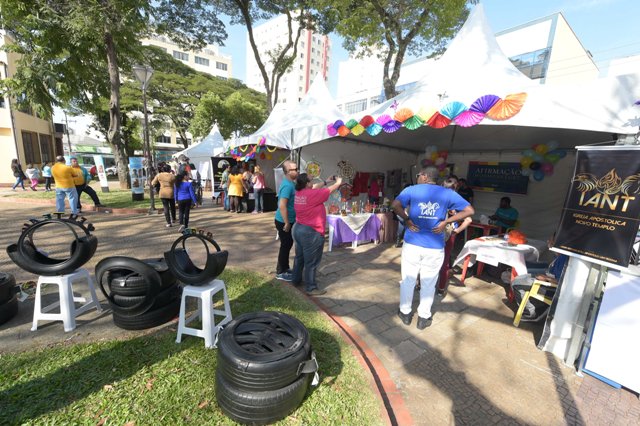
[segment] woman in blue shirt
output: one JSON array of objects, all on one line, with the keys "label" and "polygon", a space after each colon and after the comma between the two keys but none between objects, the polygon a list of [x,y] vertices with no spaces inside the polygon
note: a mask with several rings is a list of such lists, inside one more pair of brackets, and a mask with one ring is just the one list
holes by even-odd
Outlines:
[{"label": "woman in blue shirt", "polygon": [[180,225],[179,232],[181,232],[188,227],[189,221],[190,208],[197,205],[197,200],[191,183],[188,179],[187,172],[184,171],[177,174],[174,186],[174,196],[179,209],[179,221]]}]

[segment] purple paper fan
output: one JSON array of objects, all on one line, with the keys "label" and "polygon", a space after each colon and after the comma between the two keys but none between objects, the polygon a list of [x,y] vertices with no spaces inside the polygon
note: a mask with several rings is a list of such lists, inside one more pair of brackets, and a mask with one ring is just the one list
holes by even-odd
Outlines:
[{"label": "purple paper fan", "polygon": [[394,121],[393,120],[389,115],[383,114],[384,115],[380,115],[376,120],[377,123],[383,126],[390,121]]},{"label": "purple paper fan", "polygon": [[383,125],[383,130],[387,133],[392,133],[396,131],[402,127],[402,123],[398,121],[392,119],[392,120]]},{"label": "purple paper fan", "polygon": [[371,136],[375,136],[379,134],[382,130],[383,128],[380,124],[376,123],[373,123],[366,128],[367,133]]},{"label": "purple paper fan", "polygon": [[344,125],[344,122],[342,120],[338,120],[333,123],[334,128],[337,129]]},{"label": "purple paper fan", "polygon": [[484,95],[474,101],[469,110],[477,112],[485,113],[489,111],[500,99],[500,97],[493,95]]},{"label": "purple paper fan", "polygon": [[468,110],[463,112],[454,119],[457,125],[464,127],[470,127],[474,126],[478,124],[482,121],[486,114],[480,112]]},{"label": "purple paper fan", "polygon": [[332,124],[327,125],[327,132],[329,136],[333,136],[332,137],[337,135],[337,131],[332,122]]}]

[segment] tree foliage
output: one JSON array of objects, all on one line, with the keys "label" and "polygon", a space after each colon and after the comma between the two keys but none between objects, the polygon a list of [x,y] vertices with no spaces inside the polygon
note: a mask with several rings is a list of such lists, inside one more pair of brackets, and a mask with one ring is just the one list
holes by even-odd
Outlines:
[{"label": "tree foliage", "polygon": [[407,54],[417,56],[427,53],[431,56],[441,53],[450,39],[454,36],[463,24],[469,13],[468,6],[477,3],[477,0],[319,0],[322,6],[331,6],[336,15],[336,32],[344,37],[344,47],[351,52],[357,52],[361,55],[375,54],[384,61],[383,84],[387,100],[396,95],[396,85],[400,75],[401,66]]}]

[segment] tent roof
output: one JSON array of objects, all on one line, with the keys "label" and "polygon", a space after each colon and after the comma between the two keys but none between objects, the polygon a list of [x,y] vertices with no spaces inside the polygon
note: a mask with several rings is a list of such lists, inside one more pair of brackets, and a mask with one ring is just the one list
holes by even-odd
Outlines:
[{"label": "tent roof", "polygon": [[209,134],[199,142],[190,146],[182,151],[173,154],[174,158],[184,155],[191,159],[202,157],[208,157],[215,156],[223,150],[224,139],[221,134],[217,125],[215,123]]}]

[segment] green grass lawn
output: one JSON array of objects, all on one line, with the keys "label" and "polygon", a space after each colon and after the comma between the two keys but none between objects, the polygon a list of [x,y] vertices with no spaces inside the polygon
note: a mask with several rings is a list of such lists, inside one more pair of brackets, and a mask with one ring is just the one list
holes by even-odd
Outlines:
[{"label": "green grass lawn", "polygon": [[[148,208],[150,205],[149,195],[146,191],[144,201],[132,201],[131,190],[110,189],[109,193],[102,193],[98,182],[93,182],[92,186],[97,193],[102,204],[112,208]],[[9,194],[4,196],[11,197],[33,199],[55,199],[55,191],[47,192],[42,187],[36,192],[19,190],[14,193]],[[88,205],[94,205],[88,195],[82,193],[82,203]],[[160,201],[156,196],[156,208],[163,206]]]},{"label": "green grass lawn", "polygon": [[[175,324],[153,333],[127,340],[85,344],[61,344],[55,347],[17,354],[0,354],[0,424],[89,424],[122,425],[126,424],[151,425],[205,424],[210,425],[233,424],[216,405],[214,387],[217,349],[205,350],[203,339],[186,336],[180,345],[175,343]],[[290,286],[248,272],[226,271],[222,277],[227,286],[234,316],[247,312],[266,310],[280,311],[299,318],[309,330],[319,364],[320,385],[310,388],[301,406],[279,425],[384,425],[379,404],[366,373],[348,345],[343,341],[335,327],[315,306]]]}]

